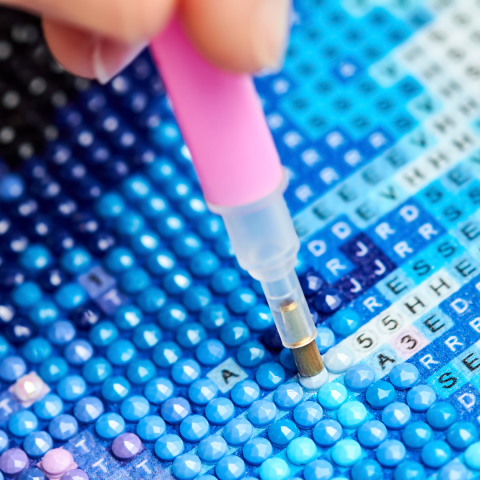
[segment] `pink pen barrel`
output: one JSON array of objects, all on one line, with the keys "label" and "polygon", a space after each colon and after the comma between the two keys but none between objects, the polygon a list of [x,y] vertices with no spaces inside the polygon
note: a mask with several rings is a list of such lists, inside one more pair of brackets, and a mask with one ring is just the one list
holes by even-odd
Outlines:
[{"label": "pink pen barrel", "polygon": [[214,206],[229,207],[243,206],[263,199],[280,186],[284,174],[276,148],[250,75],[228,73],[215,67],[204,59],[194,48],[187,39],[178,21],[174,19],[165,30],[152,41],[150,47],[153,58],[158,67],[170,98],[184,139],[192,155],[193,161],[206,201]]}]

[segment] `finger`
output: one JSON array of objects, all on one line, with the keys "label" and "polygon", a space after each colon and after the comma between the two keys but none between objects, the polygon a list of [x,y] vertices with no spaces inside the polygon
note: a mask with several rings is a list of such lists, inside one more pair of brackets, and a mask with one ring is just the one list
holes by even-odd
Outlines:
[{"label": "finger", "polygon": [[214,63],[228,70],[254,72],[266,67],[277,68],[282,61],[284,49],[286,45],[290,15],[290,0],[181,0],[179,7],[183,23],[188,34],[195,45],[206,57]]},{"label": "finger", "polygon": [[166,24],[174,10],[176,0],[83,0],[79,1],[59,0],[0,0],[0,2],[12,6],[37,11],[51,19],[71,24],[82,30],[88,31],[126,43],[135,43],[148,40],[156,34]]},{"label": "finger", "polygon": [[51,51],[57,60],[64,68],[77,75],[88,78],[95,78],[101,83],[105,83],[122,70],[145,48],[146,43],[142,42],[133,46],[122,43],[103,37],[95,36],[88,32],[57,21],[45,18],[43,22],[44,35]]}]

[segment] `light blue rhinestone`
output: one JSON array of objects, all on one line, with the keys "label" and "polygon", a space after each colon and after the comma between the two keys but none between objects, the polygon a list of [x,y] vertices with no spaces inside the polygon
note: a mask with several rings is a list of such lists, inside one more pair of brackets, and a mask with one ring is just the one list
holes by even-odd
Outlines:
[{"label": "light blue rhinestone", "polygon": [[343,430],[341,425],[337,421],[329,419],[324,419],[317,423],[313,431],[313,438],[316,443],[322,447],[327,448],[332,446],[342,438],[343,434]]},{"label": "light blue rhinestone", "polygon": [[152,358],[156,365],[162,368],[168,368],[175,364],[181,356],[182,352],[179,346],[174,342],[162,342],[154,348]]},{"label": "light blue rhinestone", "polygon": [[289,383],[282,385],[275,391],[274,398],[275,403],[280,409],[287,410],[291,410],[301,403],[303,399],[303,391],[302,387],[298,384],[293,382],[289,382]]},{"label": "light blue rhinestone", "polygon": [[202,241],[196,234],[192,233],[183,233],[178,236],[173,242],[172,247],[177,256],[181,258],[189,258],[199,252],[202,247]]},{"label": "light blue rhinestone", "polygon": [[451,456],[451,449],[449,445],[445,442],[441,440],[435,440],[426,444],[422,449],[421,454],[421,458],[423,462],[429,467],[434,469],[438,469],[444,465],[450,460]]},{"label": "light blue rhinestone", "polygon": [[404,428],[409,422],[411,418],[411,413],[410,409],[406,404],[399,402],[395,402],[385,407],[382,413],[382,422],[389,428],[394,430],[398,430]]},{"label": "light blue rhinestone", "polygon": [[135,264],[135,258],[131,250],[125,247],[116,247],[109,252],[106,256],[104,260],[104,265],[110,272],[119,274],[124,272],[132,268]]},{"label": "light blue rhinestone", "polygon": [[236,347],[247,341],[250,335],[249,329],[243,322],[239,321],[235,321],[227,324],[223,327],[220,333],[220,337],[223,343],[229,347]]},{"label": "light blue rhinestone", "polygon": [[396,467],[394,475],[394,480],[406,480],[404,479],[413,480],[425,480],[426,478],[424,469],[422,465],[414,461],[405,461]]},{"label": "light blue rhinestone", "polygon": [[346,402],[348,395],[346,388],[342,384],[334,382],[330,382],[321,387],[317,395],[319,403],[327,410],[336,410],[340,408],[340,406]]},{"label": "light blue rhinestone", "polygon": [[150,413],[150,405],[147,399],[140,395],[134,395],[122,401],[120,408],[120,413],[124,419],[130,422],[137,422],[144,417]]},{"label": "light blue rhinestone", "polygon": [[115,314],[115,322],[118,328],[125,330],[133,329],[134,328],[141,323],[143,319],[143,315],[140,309],[135,306],[131,305],[126,305],[118,309]]},{"label": "light blue rhinestone", "polygon": [[108,402],[113,403],[117,403],[123,400],[129,395],[130,391],[130,383],[122,376],[118,376],[107,379],[103,384],[102,387],[102,395]]},{"label": "light blue rhinestone", "polygon": [[92,346],[90,342],[82,339],[72,341],[65,349],[64,352],[64,356],[68,363],[75,365],[81,365],[88,361],[92,356],[94,351]]},{"label": "light blue rhinestone", "polygon": [[102,415],[98,418],[95,424],[95,430],[98,435],[102,438],[106,440],[110,440],[115,438],[121,434],[125,431],[125,422],[123,418],[118,414],[113,412],[109,412]]},{"label": "light blue rhinestone", "polygon": [[257,342],[247,342],[240,346],[240,348],[238,349],[236,357],[239,364],[246,368],[253,368],[261,364],[265,357],[266,353],[265,349],[261,343]]},{"label": "light blue rhinestone", "polygon": [[145,222],[142,216],[135,212],[130,210],[125,210],[121,216],[117,217],[116,222],[116,229],[119,234],[127,236],[132,236],[137,234],[144,228]]},{"label": "light blue rhinestone", "polygon": [[455,423],[457,419],[457,413],[454,407],[449,403],[443,402],[439,402],[432,405],[429,409],[426,414],[426,419],[429,425],[435,430],[445,430]]},{"label": "light blue rhinestone", "polygon": [[465,452],[464,457],[464,461],[467,466],[468,467],[474,470],[480,470],[480,442],[476,442],[469,446]]},{"label": "light blue rhinestone", "polygon": [[191,286],[192,280],[190,274],[186,271],[182,269],[178,269],[173,270],[165,276],[163,282],[163,286],[167,292],[173,295],[180,294],[184,292]]},{"label": "light blue rhinestone", "polygon": [[[58,381],[65,376],[68,372],[68,366],[63,358],[58,357],[45,360],[40,366],[39,373],[42,378],[45,382],[50,384]],[[2,367],[0,363],[0,372],[2,371]],[[1,372],[0,375],[1,378]]]},{"label": "light blue rhinestone", "polygon": [[0,200],[4,202],[9,202],[21,197],[25,190],[25,186],[24,181],[20,175],[13,173],[6,173],[2,172],[2,177],[0,180]]},{"label": "light blue rhinestone", "polygon": [[277,409],[275,405],[272,401],[268,400],[257,400],[249,407],[248,414],[248,418],[251,423],[257,428],[263,428],[272,424],[275,420],[277,416]]},{"label": "light blue rhinestone", "polygon": [[261,437],[257,437],[250,440],[244,445],[243,450],[243,455],[246,462],[252,465],[256,466],[260,465],[271,456],[273,452],[273,448],[271,444],[267,439]]},{"label": "light blue rhinestone", "polygon": [[145,387],[144,394],[147,399],[150,403],[156,404],[160,404],[164,402],[170,398],[173,394],[174,389],[173,385],[171,381],[165,378],[159,378],[151,379]]},{"label": "light blue rhinestone", "polygon": [[185,441],[192,443],[196,443],[200,441],[208,435],[210,431],[210,427],[208,422],[204,416],[198,415],[189,415],[181,422],[179,430],[182,437]]},{"label": "light blue rhinestone", "polygon": [[201,368],[199,364],[194,360],[190,359],[180,360],[175,363],[171,371],[172,379],[177,383],[181,385],[189,385],[195,381],[200,376],[201,372]]},{"label": "light blue rhinestone", "polygon": [[60,288],[55,294],[54,298],[57,304],[62,308],[66,310],[71,310],[81,305],[85,302],[87,298],[85,290],[79,285],[75,283],[69,283]]},{"label": "light blue rhinestone", "polygon": [[74,414],[77,420],[83,423],[91,423],[97,420],[100,415],[104,413],[104,408],[103,404],[99,398],[91,396],[89,397],[85,397],[78,402],[77,403],[74,408]]},{"label": "light blue rhinestone", "polygon": [[350,439],[341,440],[333,446],[331,453],[332,460],[340,467],[350,467],[360,460],[362,454],[362,450],[358,442],[354,440]]},{"label": "light blue rhinestone", "polygon": [[119,216],[123,212],[125,207],[125,203],[122,196],[114,192],[110,192],[105,194],[96,202],[95,209],[100,216],[104,218],[114,218]]},{"label": "light blue rhinestone", "polygon": [[249,288],[238,288],[229,294],[227,302],[229,308],[233,313],[238,314],[243,314],[250,310],[253,306],[254,307],[257,301],[257,297],[254,291]]},{"label": "light blue rhinestone", "polygon": [[231,398],[233,402],[237,405],[241,407],[249,407],[253,402],[259,398],[260,394],[260,390],[259,386],[256,382],[249,380],[245,380],[235,385],[231,392]]},{"label": "light blue rhinestone", "polygon": [[155,160],[151,163],[147,164],[146,169],[147,176],[154,182],[159,184],[163,184],[170,180],[173,176],[175,172],[175,166],[167,158],[162,156]]},{"label": "light blue rhinestone", "polygon": [[216,330],[224,326],[230,320],[230,316],[227,310],[223,305],[216,304],[214,305],[210,305],[203,309],[200,314],[199,319],[202,325],[208,330]]},{"label": "light blue rhinestone", "polygon": [[83,365],[82,374],[83,376],[89,383],[96,384],[100,383],[104,381],[110,376],[112,372],[112,368],[109,362],[105,358],[97,358],[91,359]]},{"label": "light blue rhinestone", "polygon": [[405,363],[394,366],[389,375],[389,379],[393,386],[398,390],[403,390],[411,388],[418,382],[419,378],[419,373],[417,368],[412,364]]},{"label": "light blue rhinestone", "polygon": [[161,341],[162,337],[162,333],[159,327],[154,324],[150,323],[149,324],[139,325],[135,330],[133,336],[133,342],[138,349],[142,350],[146,350],[154,347],[157,343]]},{"label": "light blue rhinestone", "polygon": [[217,435],[211,435],[201,441],[198,447],[198,456],[204,463],[209,464],[217,463],[220,460],[227,454],[228,448],[226,441],[221,436]]},{"label": "light blue rhinestone", "polygon": [[50,422],[49,427],[49,432],[53,439],[64,442],[68,440],[74,436],[78,433],[78,423],[76,419],[72,416],[67,414],[63,414],[56,417]]},{"label": "light blue rhinestone", "polygon": [[272,390],[276,388],[280,385],[285,381],[285,372],[283,368],[280,364],[271,362],[261,365],[258,369],[256,373],[256,380],[260,387],[266,390]]},{"label": "light blue rhinestone", "polygon": [[218,386],[211,380],[207,378],[203,378],[205,379],[200,379],[191,384],[188,390],[188,396],[193,403],[202,406],[206,405],[217,396],[218,392]]},{"label": "light blue rhinestone", "polygon": [[179,456],[175,459],[172,465],[172,472],[177,480],[192,480],[196,478],[201,471],[202,465],[200,460],[198,456],[187,453]]},{"label": "light blue rhinestone", "polygon": [[417,412],[423,412],[427,410],[436,400],[437,396],[434,390],[430,386],[424,385],[418,385],[409,390],[406,400],[408,404],[412,411]]},{"label": "light blue rhinestone", "polygon": [[88,251],[81,247],[75,247],[64,254],[61,259],[60,263],[63,268],[69,273],[74,275],[83,272],[88,269],[91,263],[91,257]]},{"label": "light blue rhinestone", "polygon": [[387,437],[388,433],[386,428],[384,424],[377,420],[373,420],[363,424],[359,429],[357,433],[358,437],[358,440],[363,447],[368,448],[377,448]]},{"label": "light blue rhinestone", "polygon": [[188,401],[182,397],[174,397],[164,402],[161,408],[161,414],[164,420],[168,423],[174,425],[180,424],[184,418],[191,414],[191,407]]},{"label": "light blue rhinestone", "polygon": [[311,401],[307,401],[300,404],[295,408],[293,416],[295,422],[300,428],[307,429],[311,429],[322,419],[323,415],[323,411],[322,407],[315,402]]},{"label": "light blue rhinestone", "polygon": [[226,351],[224,346],[222,342],[218,340],[214,339],[208,339],[201,342],[198,346],[196,350],[196,357],[201,364],[208,366],[213,366],[219,364],[223,360]]},{"label": "light blue rhinestone", "polygon": [[286,480],[290,475],[290,469],[286,461],[278,457],[274,457],[266,460],[261,466],[259,470],[260,480]]},{"label": "light blue rhinestone", "polygon": [[142,441],[151,443],[154,442],[163,435],[164,435],[166,431],[166,427],[165,423],[163,419],[157,415],[150,415],[141,419],[137,425],[136,432]]},{"label": "light blue rhinestone", "polygon": [[470,422],[459,422],[454,424],[450,427],[446,433],[446,438],[451,447],[458,450],[464,450],[472,444],[478,440],[478,433],[476,428],[474,424]]},{"label": "light blue rhinestone", "polygon": [[43,431],[38,432],[33,432],[28,435],[25,439],[23,444],[23,448],[25,452],[30,457],[35,458],[39,458],[44,456],[53,446],[53,441],[51,435]]},{"label": "light blue rhinestone", "polygon": [[200,234],[203,238],[208,240],[212,240],[218,237],[223,234],[225,230],[224,225],[222,221],[218,216],[214,215],[207,215],[200,219],[197,224],[197,229]]},{"label": "light blue rhinestone", "polygon": [[317,331],[317,336],[315,340],[321,354],[326,353],[331,347],[335,345],[335,337],[334,333],[330,328],[324,327],[316,327]]},{"label": "light blue rhinestone", "polygon": [[49,393],[44,397],[40,400],[35,402],[33,405],[34,411],[37,416],[38,417],[43,420],[50,420],[63,412],[63,402],[61,398],[55,394]]},{"label": "light blue rhinestone", "polygon": [[185,222],[182,216],[176,213],[167,213],[169,214],[160,217],[156,224],[156,228],[162,237],[167,238],[173,238],[177,236],[184,231],[185,227]]},{"label": "light blue rhinestone", "polygon": [[12,294],[12,299],[15,304],[21,307],[32,307],[41,300],[42,293],[41,290],[35,282],[28,281],[15,288]]},{"label": "light blue rhinestone", "polygon": [[149,287],[137,296],[136,301],[144,313],[151,314],[156,313],[165,304],[167,297],[165,293],[160,289],[156,287]]},{"label": "light blue rhinestone", "polygon": [[134,345],[128,340],[123,339],[119,339],[114,342],[108,347],[107,352],[107,357],[110,362],[115,366],[122,366],[127,364],[136,356],[136,351]]},{"label": "light blue rhinestone", "polygon": [[37,304],[32,307],[29,312],[29,316],[33,323],[37,325],[42,327],[51,323],[57,320],[59,313],[58,309],[52,301],[48,300],[40,300]]},{"label": "light blue rhinestone", "polygon": [[122,184],[121,187],[123,194],[127,199],[135,202],[144,198],[150,193],[151,187],[150,183],[146,177],[140,174],[135,174],[126,179]]},{"label": "light blue rhinestone", "polygon": [[314,460],[317,456],[317,448],[314,442],[310,438],[304,437],[294,439],[288,446],[287,449],[287,455],[290,462],[296,465],[303,465],[309,463]]},{"label": "light blue rhinestone", "polygon": [[375,409],[383,409],[388,405],[395,401],[396,395],[395,389],[393,387],[390,383],[383,381],[377,381],[368,387],[366,394],[366,399],[370,406]]},{"label": "light blue rhinestone", "polygon": [[141,292],[150,286],[151,282],[150,276],[148,274],[143,268],[137,267],[133,267],[122,274],[120,280],[120,284],[123,291],[130,295],[134,295]]},{"label": "light blue rhinestone", "polygon": [[228,398],[222,397],[211,400],[208,404],[205,410],[205,415],[209,422],[214,425],[223,425],[230,421],[233,417],[235,413],[235,409],[232,402]]},{"label": "light blue rhinestone", "polygon": [[215,472],[219,480],[240,480],[245,474],[246,469],[244,461],[240,457],[232,455],[229,455],[220,460],[216,466]]},{"label": "light blue rhinestone", "polygon": [[282,419],[277,421],[270,426],[268,430],[268,437],[272,444],[278,447],[283,448],[287,446],[292,440],[298,436],[299,431],[294,422],[290,420],[286,419]]},{"label": "light blue rhinestone", "polygon": [[304,471],[304,476],[305,480],[330,480],[333,476],[333,472],[334,472],[332,464],[326,460],[322,459],[320,460],[316,460],[307,465]]},{"label": "light blue rhinestone", "polygon": [[147,359],[134,359],[129,365],[127,371],[127,377],[130,382],[135,385],[141,385],[146,383],[152,379],[156,375],[156,370],[153,362]]},{"label": "light blue rhinestone", "polygon": [[351,472],[352,480],[381,480],[383,477],[383,471],[379,463],[372,459],[364,459],[353,466]]},{"label": "light blue rhinestone", "polygon": [[87,386],[85,381],[82,376],[76,375],[71,375],[65,377],[61,379],[57,386],[57,393],[63,400],[68,401],[74,401],[78,399],[84,395],[86,391]]},{"label": "light blue rhinestone", "polygon": [[89,333],[89,338],[93,345],[100,347],[104,347],[109,346],[112,342],[116,340],[118,336],[118,330],[112,322],[108,321],[102,321],[91,329]]},{"label": "light blue rhinestone", "polygon": [[176,259],[172,252],[168,250],[164,249],[160,249],[148,257],[146,265],[151,274],[158,276],[164,275],[172,270],[176,265]]},{"label": "light blue rhinestone", "polygon": [[36,416],[33,412],[26,410],[15,413],[11,418],[8,423],[8,427],[11,433],[15,436],[24,437],[30,433],[38,428],[38,420]]},{"label": "light blue rhinestone", "polygon": [[178,304],[170,304],[161,309],[157,317],[157,320],[161,327],[167,330],[173,330],[179,327],[187,321],[187,313],[184,307]]},{"label": "light blue rhinestone", "polygon": [[52,352],[52,347],[48,341],[40,337],[29,340],[22,349],[22,355],[31,363],[38,363],[42,362],[50,356]]},{"label": "light blue rhinestone", "polygon": [[26,369],[27,367],[25,361],[21,357],[17,356],[11,356],[3,359],[0,364],[0,378],[8,382],[13,382],[15,381],[26,373]]},{"label": "light blue rhinestone", "polygon": [[367,416],[367,411],[365,407],[361,402],[357,401],[348,401],[341,406],[338,411],[337,418],[340,424],[345,428],[352,429],[360,427],[366,420]]},{"label": "light blue rhinestone", "polygon": [[184,446],[183,442],[179,436],[172,434],[168,434],[161,437],[156,441],[154,449],[156,454],[162,461],[169,462],[173,460],[177,457],[182,454],[184,450]]},{"label": "light blue rhinestone", "polygon": [[240,286],[240,277],[238,273],[235,269],[229,268],[223,268],[216,271],[213,276],[211,282],[211,287],[213,291],[219,294],[226,294],[231,292]]},{"label": "light blue rhinestone", "polygon": [[438,476],[438,480],[457,480],[461,479],[468,478],[468,472],[466,468],[462,463],[458,462],[453,463],[453,462],[444,466],[441,470]]},{"label": "light blue rhinestone", "polygon": [[141,211],[145,217],[153,219],[159,217],[159,216],[168,212],[169,206],[167,200],[162,196],[158,194],[154,193],[145,198],[140,202],[139,207]]},{"label": "light blue rhinestone", "polygon": [[262,331],[266,330],[274,325],[273,317],[270,310],[268,306],[264,305],[257,305],[249,310],[246,316],[245,321],[249,328],[253,331]]},{"label": "light blue rhinestone", "polygon": [[195,275],[199,277],[205,277],[213,274],[220,266],[220,262],[217,256],[213,253],[209,251],[204,251],[197,254],[190,260],[189,267],[190,271]]},{"label": "light blue rhinestone", "polygon": [[234,446],[239,446],[245,444],[251,437],[253,433],[253,427],[251,423],[247,420],[243,418],[237,418],[232,420],[224,427],[223,432],[223,436],[229,445]]},{"label": "light blue rhinestone", "polygon": [[72,322],[65,320],[59,320],[49,326],[47,333],[48,338],[52,344],[57,345],[64,345],[72,341],[76,334],[76,329]]},{"label": "light blue rhinestone", "polygon": [[347,308],[339,311],[331,318],[331,329],[338,335],[342,337],[346,337],[352,334],[357,331],[360,326],[362,322],[359,314],[353,310]]},{"label": "light blue rhinestone", "polygon": [[408,448],[413,449],[419,449],[421,448],[433,439],[433,432],[430,426],[423,422],[419,421],[420,422],[414,422],[406,426],[406,427],[402,433],[402,437],[403,441]]},{"label": "light blue rhinestone", "polygon": [[176,340],[178,344],[184,348],[189,349],[194,348],[202,342],[206,337],[206,333],[204,328],[201,324],[194,322],[196,323],[188,323],[181,326],[178,330],[176,336]]},{"label": "light blue rhinestone", "polygon": [[9,440],[8,436],[6,432],[2,430],[0,430],[0,453],[3,453],[7,448],[9,444]]},{"label": "light blue rhinestone", "polygon": [[373,369],[369,365],[363,364],[357,364],[347,370],[344,377],[345,386],[352,392],[362,392],[367,390],[374,380],[375,376]]},{"label": "light blue rhinestone", "polygon": [[201,286],[193,286],[184,293],[182,300],[183,303],[190,312],[197,312],[207,307],[210,303],[213,297],[207,287]]},{"label": "light blue rhinestone", "polygon": [[0,335],[0,359],[2,359],[7,353],[9,349],[9,345],[7,341],[3,336],[4,335]]},{"label": "light blue rhinestone", "polygon": [[30,245],[24,252],[19,259],[20,264],[26,269],[32,271],[40,271],[51,263],[52,258],[50,252],[47,248],[42,245]]},{"label": "light blue rhinestone", "polygon": [[291,351],[287,348],[283,348],[280,354],[279,359],[279,360],[283,367],[292,372],[297,372],[297,368],[292,355]]}]

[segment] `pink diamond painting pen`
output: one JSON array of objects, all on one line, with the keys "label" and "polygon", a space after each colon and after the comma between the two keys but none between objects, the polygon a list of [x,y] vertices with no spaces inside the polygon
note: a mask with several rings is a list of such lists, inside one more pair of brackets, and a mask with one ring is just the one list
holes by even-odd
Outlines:
[{"label": "pink diamond painting pen", "polygon": [[283,345],[291,350],[299,373],[299,380],[306,389],[317,390],[329,379],[315,341],[317,331],[294,269],[300,244],[283,196],[287,180],[250,75],[227,73],[213,66],[200,56],[186,38],[178,21],[174,19],[161,34],[152,41],[150,47],[153,58],[159,68],[183,136],[188,147],[209,209],[222,216],[239,264],[261,283],[282,341]]}]

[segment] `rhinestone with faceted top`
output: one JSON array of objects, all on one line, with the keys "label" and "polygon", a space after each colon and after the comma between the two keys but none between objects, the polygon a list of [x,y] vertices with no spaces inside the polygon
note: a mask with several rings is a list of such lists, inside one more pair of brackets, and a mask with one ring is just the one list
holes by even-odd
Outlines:
[{"label": "rhinestone with faceted top", "polygon": [[409,390],[406,399],[408,404],[412,411],[417,412],[423,412],[427,410],[436,400],[437,396],[434,390],[430,386],[424,385],[418,385]]},{"label": "rhinestone with faceted top", "polygon": [[0,470],[8,477],[13,477],[17,475],[26,468],[29,464],[29,460],[27,456],[24,451],[18,448],[13,448],[4,452],[0,457]]},{"label": "rhinestone with faceted top", "polygon": [[276,388],[285,381],[285,372],[282,366],[277,363],[272,362],[261,365],[258,369],[256,373],[256,381],[263,389],[268,390],[272,390]]},{"label": "rhinestone with faceted top", "polygon": [[231,392],[231,398],[233,402],[237,405],[241,407],[249,407],[253,402],[259,398],[260,394],[260,390],[259,385],[255,382],[251,380],[246,380],[235,385]]},{"label": "rhinestone with faceted top", "polygon": [[199,364],[195,360],[189,359],[184,360],[180,360],[175,363],[171,371],[172,379],[177,383],[181,385],[189,385],[199,378],[201,373],[201,368]]},{"label": "rhinestone with faceted top", "polygon": [[317,454],[317,448],[314,442],[310,438],[304,437],[294,439],[288,446],[287,449],[287,454],[288,458],[293,464],[298,465],[303,465],[308,463],[312,461],[316,458]]},{"label": "rhinestone with faceted top", "polygon": [[340,424],[345,428],[354,429],[352,428],[357,428],[363,424],[366,420],[367,416],[367,411],[365,407],[361,402],[355,401],[350,401],[345,403],[340,407],[338,411],[337,418]]},{"label": "rhinestone with faceted top", "polygon": [[71,438],[78,433],[78,423],[76,419],[72,416],[67,414],[63,414],[56,417],[50,422],[49,427],[49,432],[54,439],[61,441],[65,441]]},{"label": "rhinestone with faceted top", "polygon": [[199,443],[198,450],[198,455],[202,461],[208,464],[216,463],[224,457],[228,451],[228,447],[226,442],[222,436],[216,435],[211,435],[204,439]]},{"label": "rhinestone with faceted top", "polygon": [[63,403],[60,397],[54,394],[47,394],[44,398],[39,401],[35,402],[33,406],[35,414],[42,420],[50,420],[63,412]]},{"label": "rhinestone with faceted top", "polygon": [[395,389],[390,383],[383,381],[379,381],[369,386],[366,392],[366,399],[372,408],[377,409],[383,409],[388,405],[395,401],[396,395]]},{"label": "rhinestone with faceted top", "polygon": [[115,438],[119,435],[125,431],[125,422],[122,417],[118,414],[113,412],[109,412],[100,416],[95,425],[95,429],[98,435],[102,438],[107,440]]},{"label": "rhinestone with faceted top", "polygon": [[299,431],[294,422],[290,420],[286,419],[282,419],[277,421],[270,426],[268,430],[268,437],[272,443],[274,445],[281,448],[286,447],[292,440],[298,436]]},{"label": "rhinestone with faceted top", "polygon": [[137,422],[144,417],[150,413],[150,405],[147,399],[140,395],[135,395],[124,400],[121,405],[120,410],[121,415],[128,421],[133,422]]},{"label": "rhinestone with faceted top", "polygon": [[367,389],[373,382],[375,377],[373,369],[369,365],[363,364],[357,364],[350,368],[346,371],[344,379],[345,385],[350,391],[355,392],[362,392],[367,390]]},{"label": "rhinestone with faceted top", "polygon": [[367,458],[355,464],[352,468],[351,472],[351,476],[352,480],[379,480],[383,478],[383,472],[381,467],[379,463],[372,459]]},{"label": "rhinestone with faceted top", "polygon": [[426,414],[426,420],[431,427],[435,430],[445,430],[451,426],[457,419],[457,413],[454,407],[450,403],[444,402],[439,402],[432,405],[428,410]]},{"label": "rhinestone with faceted top", "polygon": [[298,383],[291,382],[281,385],[275,392],[274,397],[274,401],[277,406],[281,409],[285,410],[289,410],[293,409],[302,402],[303,398],[303,391],[302,387]]},{"label": "rhinestone with faceted top", "polygon": [[45,480],[46,478],[44,473],[38,468],[29,468],[21,472],[17,478],[17,480]]},{"label": "rhinestone with faceted top", "polygon": [[260,480],[286,480],[290,475],[290,469],[287,463],[283,459],[276,457],[266,460],[261,466],[259,470]]},{"label": "rhinestone with faceted top", "polygon": [[330,419],[324,419],[317,423],[313,431],[313,438],[316,443],[322,447],[326,448],[330,447],[340,440],[343,434],[343,430],[341,425],[337,421]]},{"label": "rhinestone with faceted top", "polygon": [[389,375],[390,381],[394,387],[398,390],[403,390],[411,388],[418,382],[419,377],[419,373],[417,368],[412,364],[408,363],[405,363],[394,366]]},{"label": "rhinestone with faceted top", "polygon": [[446,464],[450,460],[451,456],[451,449],[449,445],[445,442],[441,440],[435,440],[426,444],[422,449],[421,454],[421,458],[423,462],[429,467],[435,469],[439,468]]},{"label": "rhinestone with faceted top", "polygon": [[37,458],[42,457],[53,447],[53,442],[52,438],[48,433],[43,431],[30,433],[25,439],[23,444],[23,448],[28,455],[33,458]]},{"label": "rhinestone with faceted top", "polygon": [[137,456],[142,449],[142,443],[139,437],[132,433],[124,433],[115,438],[112,444],[112,451],[116,458],[120,460],[127,461],[131,460]]},{"label": "rhinestone with faceted top", "polygon": [[335,374],[341,374],[345,372],[353,365],[354,361],[354,356],[352,352],[349,348],[344,346],[339,345],[332,348],[327,351],[327,352],[323,357],[324,364],[328,371]]},{"label": "rhinestone with faceted top", "polygon": [[235,446],[239,446],[245,444],[251,437],[253,433],[253,429],[252,424],[247,420],[242,418],[238,418],[230,421],[224,428],[223,432],[223,436],[229,445]]},{"label": "rhinestone with faceted top", "polygon": [[362,453],[362,449],[357,441],[350,439],[344,439],[335,444],[331,451],[331,455],[332,459],[338,466],[343,467],[349,467],[356,463],[360,458]]},{"label": "rhinestone with faceted top", "polygon": [[41,470],[50,478],[59,478],[69,470],[76,468],[77,466],[70,452],[62,448],[56,448],[47,452],[38,465]]},{"label": "rhinestone with faceted top", "polygon": [[399,402],[395,402],[385,407],[382,413],[382,420],[385,425],[389,428],[394,430],[398,430],[404,428],[409,422],[411,418],[411,413],[410,409],[406,404]]},{"label": "rhinestone with faceted top", "polygon": [[218,393],[218,386],[211,380],[207,378],[203,378],[198,380],[191,384],[188,390],[188,396],[192,402],[198,405],[205,405],[216,397]]},{"label": "rhinestone with faceted top", "polygon": [[208,422],[204,416],[198,415],[190,415],[181,422],[179,431],[183,439],[188,442],[192,443],[196,443],[200,441],[208,435],[210,431],[210,427]]},{"label": "rhinestone with faceted top", "polygon": [[250,440],[244,445],[243,450],[243,455],[247,463],[256,466],[260,465],[267,459],[271,456],[273,452],[273,448],[271,444],[267,439],[261,437],[257,437]]},{"label": "rhinestone with faceted top", "polygon": [[16,436],[20,437],[24,437],[33,431],[37,429],[38,425],[38,420],[36,416],[33,412],[27,410],[23,410],[14,414],[10,419],[8,423],[8,427],[11,433]]},{"label": "rhinestone with faceted top", "polygon": [[403,441],[408,448],[413,449],[420,449],[430,441],[433,439],[433,432],[429,425],[424,422],[418,421],[420,422],[414,422],[406,426],[406,427],[402,433],[402,437]]},{"label": "rhinestone with faceted top", "polygon": [[274,403],[269,400],[262,400],[264,399],[255,401],[249,408],[248,413],[248,418],[253,425],[258,428],[262,428],[271,425],[275,420],[277,416],[277,409]]},{"label": "rhinestone with faceted top", "polygon": [[99,398],[95,397],[85,397],[75,404],[74,410],[74,414],[78,421],[85,423],[92,423],[104,412],[104,408],[103,404]]},{"label": "rhinestone with faceted top", "polygon": [[464,450],[472,444],[477,441],[478,437],[478,433],[476,428],[474,424],[470,422],[459,422],[454,424],[450,427],[446,433],[447,442],[454,448],[458,450]]},{"label": "rhinestone with faceted top", "polygon": [[88,476],[83,470],[79,469],[73,469],[64,474],[61,478],[61,480],[89,480]]},{"label": "rhinestone with faceted top", "polygon": [[179,480],[192,480],[197,477],[201,470],[202,466],[201,462],[198,456],[187,453],[177,457],[174,461],[172,465],[172,472],[175,477]]},{"label": "rhinestone with faceted top", "polygon": [[232,455],[229,455],[220,460],[216,466],[215,472],[219,480],[240,480],[244,475],[246,470],[244,461],[240,457]]},{"label": "rhinestone with faceted top", "polygon": [[407,479],[412,480],[424,480],[426,477],[424,467],[420,463],[413,461],[407,461],[409,460],[403,462],[395,468],[394,480],[403,480]]},{"label": "rhinestone with faceted top", "polygon": [[295,423],[300,427],[304,429],[308,429],[312,428],[322,419],[323,415],[323,410],[321,406],[316,403],[311,401],[307,401],[302,403],[295,408],[293,416]]},{"label": "rhinestone with faceted top", "polygon": [[150,415],[141,419],[137,425],[136,430],[137,435],[145,442],[153,442],[165,434],[166,428],[165,422],[162,418],[157,415]]},{"label": "rhinestone with faceted top", "polygon": [[376,457],[378,461],[382,466],[391,468],[396,466],[405,459],[406,451],[405,447],[403,443],[397,440],[387,440],[381,444],[378,448],[376,452]]},{"label": "rhinestone with faceted top", "polygon": [[224,397],[220,397],[209,402],[205,410],[205,415],[209,422],[214,425],[223,425],[232,419],[235,413],[235,409],[232,402],[228,399]]},{"label": "rhinestone with faceted top", "polygon": [[164,402],[170,398],[173,394],[174,387],[171,381],[165,378],[160,377],[150,380],[145,387],[144,394],[147,399],[150,403],[156,404],[160,404]]},{"label": "rhinestone with faceted top", "polygon": [[387,430],[384,424],[376,419],[371,421],[367,422],[360,427],[358,431],[358,440],[363,447],[368,448],[377,448],[386,438],[388,434]]},{"label": "rhinestone with faceted top", "polygon": [[304,476],[305,480],[324,480],[332,478],[334,470],[332,464],[326,460],[322,459],[320,460],[316,460],[312,462],[307,465],[304,471]]},{"label": "rhinestone with faceted top", "polygon": [[470,468],[474,470],[480,470],[480,442],[475,442],[466,449],[464,456],[464,460],[466,465]]},{"label": "rhinestone with faceted top", "polygon": [[330,382],[322,386],[319,391],[317,397],[320,404],[327,410],[337,410],[342,404],[346,402],[348,394],[346,388],[342,384],[334,382]]},{"label": "rhinestone with faceted top", "polygon": [[180,424],[184,418],[191,414],[191,409],[190,405],[188,401],[182,397],[175,397],[168,400],[162,405],[161,410],[161,414],[164,420],[170,424],[175,425]]}]

